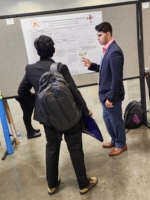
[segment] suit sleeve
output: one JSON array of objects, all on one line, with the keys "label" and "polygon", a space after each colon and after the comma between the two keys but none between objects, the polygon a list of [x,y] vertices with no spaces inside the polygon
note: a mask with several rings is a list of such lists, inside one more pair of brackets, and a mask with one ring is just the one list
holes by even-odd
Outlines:
[{"label": "suit sleeve", "polygon": [[88,70],[95,71],[95,72],[99,72],[100,65],[96,64],[97,63],[92,63],[90,67],[89,69],[88,67]]},{"label": "suit sleeve", "polygon": [[122,85],[123,77],[123,64],[124,60],[123,55],[121,51],[116,51],[112,53],[110,57],[110,67],[112,75],[112,81],[110,90],[108,94],[107,98],[110,102],[114,102],[118,97],[119,96],[121,91],[120,90],[122,89],[120,89]]},{"label": "suit sleeve", "polygon": [[86,103],[79,90],[78,90],[76,85],[69,71],[67,66],[66,65],[62,65],[59,67],[58,65],[58,72],[60,72],[63,76],[68,84],[69,87],[76,103],[78,105],[82,112],[83,113],[86,115],[89,115],[89,109],[87,107]]}]

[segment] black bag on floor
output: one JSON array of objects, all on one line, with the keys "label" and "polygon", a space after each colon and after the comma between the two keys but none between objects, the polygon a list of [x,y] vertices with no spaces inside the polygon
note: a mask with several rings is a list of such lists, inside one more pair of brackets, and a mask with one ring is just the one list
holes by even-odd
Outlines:
[{"label": "black bag on floor", "polygon": [[130,129],[134,129],[139,128],[144,120],[144,111],[142,107],[140,102],[138,102],[135,100],[134,100],[130,102],[125,109],[124,118],[125,128]]},{"label": "black bag on floor", "polygon": [[63,65],[60,63],[52,63],[50,67],[50,71],[47,72],[42,75],[39,82],[38,100],[41,107],[42,112],[44,116],[50,124],[52,126],[58,131],[62,132],[67,130],[74,126],[80,119],[81,117],[81,112],[79,108],[77,107],[72,94],[63,76],[58,72],[57,73],[57,68],[58,64]]}]

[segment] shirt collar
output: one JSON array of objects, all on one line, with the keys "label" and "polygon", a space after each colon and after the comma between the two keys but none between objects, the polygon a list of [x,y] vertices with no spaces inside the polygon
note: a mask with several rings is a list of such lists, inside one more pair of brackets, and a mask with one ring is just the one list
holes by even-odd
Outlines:
[{"label": "shirt collar", "polygon": [[103,52],[107,52],[106,51],[111,43],[115,40],[114,39],[110,40],[106,45],[104,45],[102,49],[103,49]]},{"label": "shirt collar", "polygon": [[49,57],[47,58],[40,58],[40,61],[49,61],[53,62],[55,61],[51,58]]}]

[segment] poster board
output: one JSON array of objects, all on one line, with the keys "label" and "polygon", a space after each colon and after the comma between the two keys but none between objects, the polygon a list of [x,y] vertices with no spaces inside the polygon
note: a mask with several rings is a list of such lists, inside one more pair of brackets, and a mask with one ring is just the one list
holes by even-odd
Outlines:
[{"label": "poster board", "polygon": [[[6,25],[6,19],[0,19],[0,27],[2,31],[0,33],[0,42],[1,40],[0,50],[1,54],[0,55],[0,89],[2,92],[4,97],[12,97],[17,95],[17,90],[20,82],[25,72],[25,67],[28,63],[28,60],[25,46],[24,39],[21,26],[20,19],[24,19],[26,17],[19,17],[14,19],[14,24],[10,25]],[[60,13],[41,15],[34,16],[34,17],[53,16],[68,14],[80,13],[100,11],[102,12],[103,21],[107,21],[110,22],[113,28],[113,36],[116,41],[123,51],[125,59],[124,68],[124,78],[127,78],[139,76],[138,51],[136,14],[136,4],[130,4],[128,5],[123,5],[108,7],[98,8],[83,10],[74,11],[70,12]],[[88,73],[86,74],[72,75],[77,85],[78,86],[96,83],[100,82],[99,81],[99,73]]]}]

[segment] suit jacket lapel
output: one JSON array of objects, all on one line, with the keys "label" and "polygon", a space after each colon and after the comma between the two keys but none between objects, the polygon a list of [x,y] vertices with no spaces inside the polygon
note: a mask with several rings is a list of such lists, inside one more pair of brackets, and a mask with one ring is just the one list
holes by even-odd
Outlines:
[{"label": "suit jacket lapel", "polygon": [[108,53],[112,46],[116,43],[115,40],[108,46],[108,48],[105,53],[103,58],[102,61],[101,66],[103,63],[103,62],[105,59]]}]

